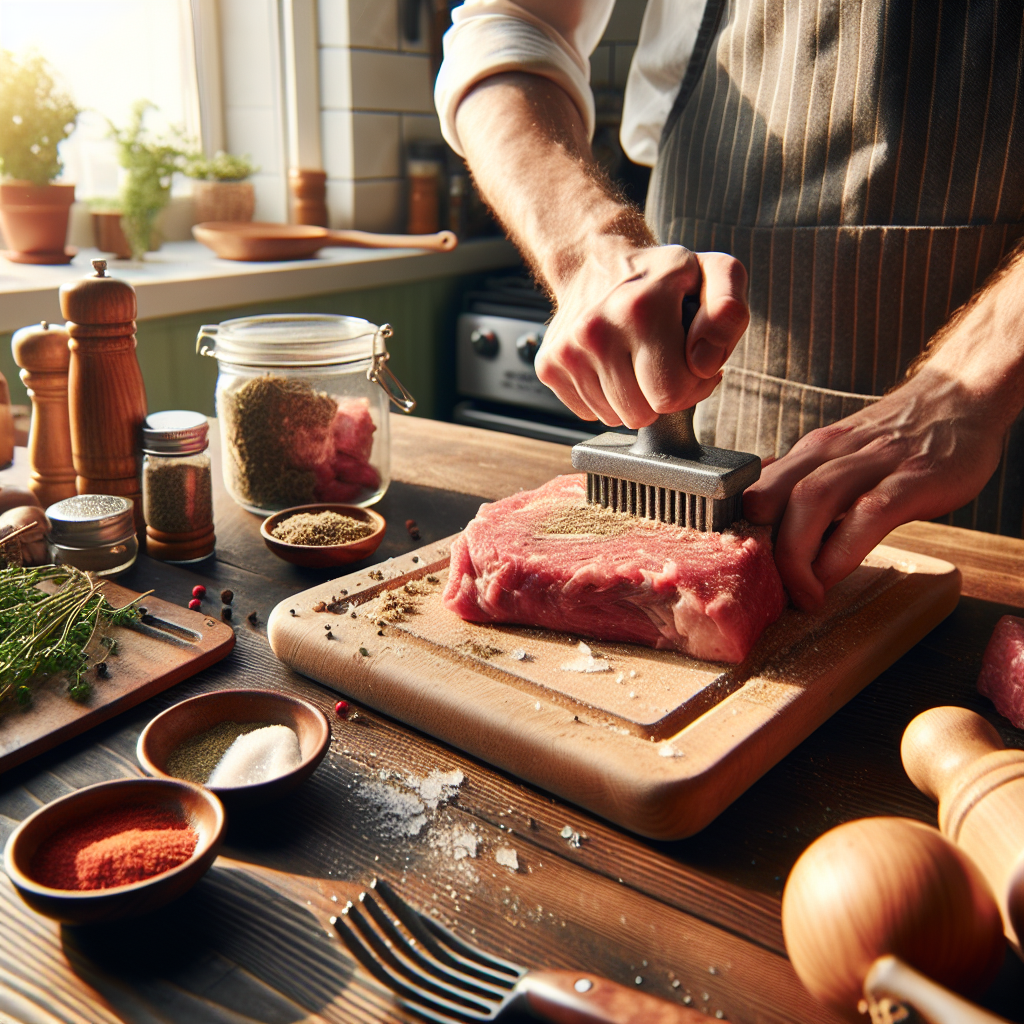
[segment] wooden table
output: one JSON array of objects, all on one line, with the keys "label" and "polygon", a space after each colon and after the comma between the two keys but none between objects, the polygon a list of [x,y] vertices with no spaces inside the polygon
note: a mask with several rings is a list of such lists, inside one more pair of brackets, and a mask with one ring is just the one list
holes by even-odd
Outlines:
[{"label": "wooden table", "polygon": [[[27,910],[4,877],[0,886],[0,1021],[260,1023],[407,1019],[386,994],[356,966],[328,925],[328,917],[379,873],[395,883],[410,901],[487,949],[522,964],[590,970],[735,1022],[835,1021],[805,993],[786,959],[778,914],[787,871],[807,844],[835,824],[865,815],[894,814],[935,822],[935,809],[911,786],[899,763],[899,739],[908,720],[930,706],[955,702],[988,716],[1012,746],[1024,741],[973,689],[983,648],[999,615],[1024,607],[1024,542],[919,522],[897,530],[889,542],[954,561],[964,572],[964,595],[955,613],[694,838],[671,844],[642,840],[367,709],[346,722],[333,716],[334,694],[282,667],[268,648],[263,623],[276,602],[329,576],[281,563],[262,546],[257,518],[239,509],[220,490],[217,497],[218,558],[193,572],[142,558],[122,582],[185,604],[195,583],[233,589],[237,646],[227,660],[126,714],[0,778],[0,839],[41,804],[87,783],[141,774],[134,756],[137,735],[151,716],[188,695],[227,686],[273,686],[305,695],[331,713],[334,736],[328,759],[286,805],[232,820],[222,858],[193,892],[152,919],[92,930],[61,928]],[[571,469],[565,447],[446,424],[393,418],[393,486],[378,507],[392,525],[375,561],[453,533],[472,515],[480,499],[493,499]],[[424,775],[435,769],[465,773],[457,799],[434,812],[418,836],[395,838],[367,788],[382,774]],[[985,1003],[1011,1019],[1022,1020],[1024,970],[1012,956]],[[478,856],[455,860],[443,837],[459,827],[478,837]],[[495,863],[494,850],[515,848],[520,868],[514,872]],[[0,483],[25,479],[24,450],[14,468],[0,474]],[[560,836],[565,824],[584,837],[577,849]],[[416,518],[423,538],[413,542],[402,526]]]}]

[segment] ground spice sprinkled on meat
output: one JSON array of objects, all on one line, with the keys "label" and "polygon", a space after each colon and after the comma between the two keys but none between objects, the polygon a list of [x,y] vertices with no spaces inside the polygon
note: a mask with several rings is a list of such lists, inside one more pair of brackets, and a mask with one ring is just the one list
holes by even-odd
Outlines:
[{"label": "ground spice sprinkled on meat", "polygon": [[559,509],[541,525],[539,532],[548,535],[582,535],[617,536],[637,527],[639,521],[641,526],[644,521],[617,511],[599,506],[589,504]]},{"label": "ground spice sprinkled on meat", "polygon": [[373,527],[369,523],[331,511],[324,511],[317,513],[296,513],[276,525],[271,532],[274,537],[288,543],[312,546],[331,546],[359,540],[373,532]]}]

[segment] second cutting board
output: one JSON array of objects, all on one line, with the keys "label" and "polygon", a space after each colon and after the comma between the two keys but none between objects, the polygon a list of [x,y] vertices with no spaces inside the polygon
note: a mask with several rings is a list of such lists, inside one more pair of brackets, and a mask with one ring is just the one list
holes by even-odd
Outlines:
[{"label": "second cutting board", "polygon": [[629,644],[593,642],[547,630],[467,623],[442,607],[439,597],[447,580],[450,539],[301,593],[276,607],[267,626],[276,656],[305,675],[642,835],[675,840],[696,833],[852,697],[914,645],[955,608],[960,592],[960,572],[948,562],[883,546],[877,547],[854,573],[830,592],[825,610],[813,615],[788,607],[741,665],[716,664]]}]

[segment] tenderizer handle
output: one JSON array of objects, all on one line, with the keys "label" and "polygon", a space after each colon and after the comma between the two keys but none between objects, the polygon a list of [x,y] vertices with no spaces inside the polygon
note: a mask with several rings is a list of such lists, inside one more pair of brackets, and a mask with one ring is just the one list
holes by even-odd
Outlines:
[{"label": "tenderizer handle", "polygon": [[[661,415],[653,424],[639,429],[636,441],[630,450],[634,455],[666,455],[692,459],[698,459],[702,451],[693,427],[694,407],[682,411]],[[699,306],[699,296],[685,296],[682,305],[682,324],[687,333]]]}]

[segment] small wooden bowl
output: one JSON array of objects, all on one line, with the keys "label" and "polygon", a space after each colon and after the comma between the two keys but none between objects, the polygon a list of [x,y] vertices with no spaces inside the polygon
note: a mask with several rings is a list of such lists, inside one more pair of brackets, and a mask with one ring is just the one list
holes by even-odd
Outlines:
[{"label": "small wooden bowl", "polygon": [[[190,889],[212,865],[220,846],[225,824],[225,811],[218,797],[203,788],[177,779],[125,779],[91,785],[47,804],[22,822],[9,838],[4,851],[4,868],[23,900],[38,913],[69,924],[92,924],[141,915],[162,907]],[[199,835],[194,854],[179,866],[145,880],[111,888],[81,891],[50,888],[35,881],[30,873],[31,860],[42,843],[58,831],[94,815],[134,804],[170,809],[184,816]]]},{"label": "small wooden bowl", "polygon": [[[349,505],[325,503],[292,507],[276,513],[267,518],[261,526],[260,531],[267,546],[275,555],[290,563],[309,568],[325,568],[343,565],[369,557],[380,546],[387,524],[381,515],[369,509]],[[374,531],[363,538],[343,544],[330,546],[316,545],[302,545],[285,542],[272,535],[272,530],[285,520],[298,513],[316,513],[325,511],[332,511],[370,524]]]},{"label": "small wooden bowl", "polygon": [[202,694],[174,705],[149,722],[139,737],[136,758],[147,773],[158,778],[173,779],[166,769],[168,756],[185,740],[225,722],[279,724],[287,726],[297,733],[302,761],[292,771],[265,782],[235,787],[207,787],[230,809],[249,807],[279,798],[293,790],[312,774],[327,752],[331,737],[330,726],[323,713],[307,700],[274,690],[230,689]]}]

